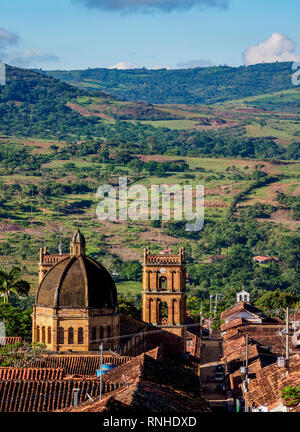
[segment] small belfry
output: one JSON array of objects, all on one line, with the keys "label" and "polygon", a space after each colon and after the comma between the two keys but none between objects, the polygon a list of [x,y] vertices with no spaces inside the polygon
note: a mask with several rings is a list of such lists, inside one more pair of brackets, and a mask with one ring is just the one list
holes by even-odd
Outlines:
[{"label": "small belfry", "polygon": [[171,254],[168,249],[158,254],[151,254],[148,247],[144,251],[143,278],[143,321],[158,326],[167,331],[180,338],[180,346],[178,351],[185,352],[186,338],[185,324],[186,316],[186,273],[184,248],[180,248],[178,254]]}]

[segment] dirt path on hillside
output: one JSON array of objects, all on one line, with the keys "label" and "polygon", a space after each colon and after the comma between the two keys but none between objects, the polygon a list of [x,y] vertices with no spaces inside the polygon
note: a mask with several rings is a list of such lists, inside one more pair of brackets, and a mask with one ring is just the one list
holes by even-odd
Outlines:
[{"label": "dirt path on hillside", "polygon": [[69,102],[67,102],[66,105],[67,106],[73,110],[77,112],[84,117],[91,117],[91,116],[95,117],[99,117],[105,119],[109,119],[109,116],[103,113],[97,112],[93,112],[86,109],[79,105]]}]

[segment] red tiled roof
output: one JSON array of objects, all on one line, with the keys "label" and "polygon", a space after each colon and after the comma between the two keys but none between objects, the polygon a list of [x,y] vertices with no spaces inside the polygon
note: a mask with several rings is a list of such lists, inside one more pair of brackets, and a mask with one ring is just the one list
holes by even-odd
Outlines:
[{"label": "red tiled roof", "polygon": [[[147,355],[143,354],[128,361],[128,358],[118,359],[119,367],[109,372],[103,376],[103,395],[109,392],[117,391],[122,386],[131,387],[136,386],[136,390],[131,393],[134,400],[139,401],[141,408],[145,402],[146,409],[155,410],[155,406],[165,406],[179,411],[189,405],[191,410],[209,410],[208,404],[200,397],[199,378],[192,371],[185,369],[185,365],[179,365],[171,359],[164,359],[164,354],[161,347],[157,347]],[[85,369],[85,374],[98,366],[95,362],[95,355],[84,355],[80,356],[72,355],[54,355],[45,357],[41,361],[64,364],[69,372],[66,377],[56,379],[53,374],[48,375],[39,371],[40,375],[34,377],[26,371],[8,379],[0,380],[0,412],[27,412],[60,410],[71,406],[73,402],[73,388],[79,388],[79,403],[87,401],[87,391],[92,398],[96,398],[99,392],[99,378],[93,377],[80,377],[70,376],[70,371]],[[84,369],[81,360],[90,364]],[[110,360],[116,359],[111,356]]]},{"label": "red tiled roof", "polygon": [[[99,392],[99,378],[89,379],[85,379],[81,378],[80,380],[69,379],[57,380],[37,380],[33,381],[27,380],[6,380],[0,381],[0,412],[45,412],[64,408],[73,404],[73,388],[79,388],[79,402],[84,402],[87,398],[87,392],[94,398]],[[103,381],[103,393],[113,390],[119,385],[108,382],[104,374]]]},{"label": "red tiled roof", "polygon": [[195,357],[200,358],[200,354],[201,344],[200,337],[188,331],[186,333],[186,350],[191,356]]},{"label": "red tiled roof", "polygon": [[210,407],[208,402],[199,396],[195,396],[183,391],[178,391],[172,387],[142,380],[135,382],[128,386],[124,386],[104,397],[102,401],[98,401],[92,404],[86,403],[80,406],[67,409],[64,411],[81,412],[114,412],[117,410],[122,410],[133,413],[146,413],[154,412],[159,413],[164,412],[175,413],[173,412],[183,413],[210,412]]},{"label": "red tiled roof", "polygon": [[[266,346],[270,347],[272,352],[278,355],[282,355],[285,350],[285,339],[278,332],[283,330],[285,324],[248,324],[248,323],[233,329],[229,329],[226,333],[223,338],[224,341],[229,341],[237,339],[248,334],[249,338],[255,341],[262,346],[266,347]],[[293,350],[292,340],[290,338],[290,349]]]},{"label": "red tiled roof", "polygon": [[248,387],[248,391],[244,396],[247,401],[248,405],[257,407],[263,405],[267,407],[270,410],[274,408],[281,403],[280,393],[283,388],[289,385],[300,387],[300,355],[298,354],[290,357],[290,374],[286,377],[286,369],[275,364],[266,367],[257,373],[256,379],[251,380]]},{"label": "red tiled roof", "polygon": [[[0,380],[0,412],[34,412],[41,411],[43,412],[61,409],[73,405],[73,388],[79,388],[79,402],[87,401],[87,392],[92,397],[96,397],[99,393],[99,378],[95,377],[85,377],[73,375],[55,378],[55,374],[45,373],[43,369],[37,370],[38,377],[28,374],[28,370],[13,378]],[[102,383],[102,394],[113,391],[123,384],[123,380],[119,377],[117,381],[108,373],[103,376]],[[86,361],[89,356],[82,356]]]},{"label": "red tiled roof", "polygon": [[169,254],[171,251],[171,249],[167,248],[165,249],[160,251],[159,253],[162,254],[167,254],[165,253]]},{"label": "red tiled roof", "polygon": [[107,395],[101,402],[96,402],[93,404],[84,404],[78,407],[65,410],[66,411],[110,411],[113,409],[120,408],[136,412],[197,412],[210,411],[209,403],[200,396],[199,380],[198,376],[172,364],[167,361],[158,361],[152,358],[147,354],[142,354],[124,365],[110,372],[110,379],[122,380],[124,386]]},{"label": "red tiled roof", "polygon": [[241,326],[246,321],[241,318],[238,318],[234,320],[227,323],[221,325],[221,331],[225,331],[235,327]]},{"label": "red tiled roof", "polygon": [[[96,370],[99,369],[100,363],[100,355],[80,355],[76,354],[70,355],[57,354],[57,355],[44,356],[42,359],[38,360],[34,363],[34,367],[48,368],[60,368],[64,369],[67,375],[92,376],[96,375]],[[118,365],[118,366],[125,363],[132,358],[128,356],[122,356],[118,357],[113,355],[104,355],[103,357],[105,363],[110,363]]]},{"label": "red tiled roof", "polygon": [[3,380],[58,380],[62,379],[65,375],[64,369],[42,368],[20,368],[4,367],[0,367],[0,381]]},{"label": "red tiled roof", "polygon": [[223,320],[228,317],[238,312],[245,311],[249,312],[251,314],[256,314],[260,316],[264,316],[263,312],[255,306],[249,303],[243,302],[238,302],[221,313],[221,319]]},{"label": "red tiled roof", "polygon": [[19,342],[22,342],[22,337],[0,337],[0,345],[11,345],[15,344]]},{"label": "red tiled roof", "polygon": [[223,345],[223,349],[224,357],[226,357],[230,355],[232,353],[237,353],[237,349],[245,346],[246,343],[245,336],[241,335],[239,335],[239,337],[233,340],[229,340],[224,342]]},{"label": "red tiled roof", "polygon": [[208,256],[207,259],[223,259],[227,257],[227,255],[210,255],[212,256]]},{"label": "red tiled roof", "polygon": [[[238,393],[243,380],[240,371],[240,369],[238,369],[233,372],[229,374],[229,378],[230,388],[233,393]],[[260,358],[257,358],[256,360],[250,361],[248,369],[250,379],[254,374],[254,378],[255,377],[257,373],[261,370],[263,366]]]},{"label": "red tiled roof", "polygon": [[300,321],[300,311],[295,311],[297,312],[292,313],[290,317],[291,322],[296,321]]},{"label": "red tiled roof", "polygon": [[[223,358],[226,362],[229,373],[229,379],[231,391],[237,395],[240,391],[240,386],[242,382],[242,377],[240,371],[240,366],[245,366],[246,354],[246,339],[244,335],[241,337],[226,341],[223,346],[224,352],[224,356]],[[250,378],[255,378],[255,374],[262,368],[267,365],[276,361],[277,356],[266,350],[255,342],[251,338],[248,342],[248,353],[249,375]]]},{"label": "red tiled roof", "polygon": [[141,320],[138,320],[124,313],[120,313],[120,332],[121,336],[126,335],[130,335],[138,333],[142,330],[147,327],[148,324]]}]

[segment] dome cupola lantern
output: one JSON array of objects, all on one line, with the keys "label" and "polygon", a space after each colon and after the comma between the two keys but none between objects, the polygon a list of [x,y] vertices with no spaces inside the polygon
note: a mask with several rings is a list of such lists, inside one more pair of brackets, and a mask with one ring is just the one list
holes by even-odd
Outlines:
[{"label": "dome cupola lantern", "polygon": [[70,255],[72,256],[85,255],[85,239],[83,235],[80,231],[78,225],[77,228],[71,240],[70,245]]}]

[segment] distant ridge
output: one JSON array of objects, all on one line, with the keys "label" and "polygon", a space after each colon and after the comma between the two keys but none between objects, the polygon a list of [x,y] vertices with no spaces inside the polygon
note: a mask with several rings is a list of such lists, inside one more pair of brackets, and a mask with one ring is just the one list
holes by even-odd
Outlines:
[{"label": "distant ridge", "polygon": [[221,66],[187,69],[167,69],[151,70],[143,68],[123,70],[100,68],[82,70],[62,71],[41,71],[46,75],[54,77],[83,89],[104,91],[122,100],[139,101],[155,104],[209,104],[247,97],[260,95],[288,89],[294,87],[291,80],[292,72],[292,62],[279,62],[236,67]]}]

